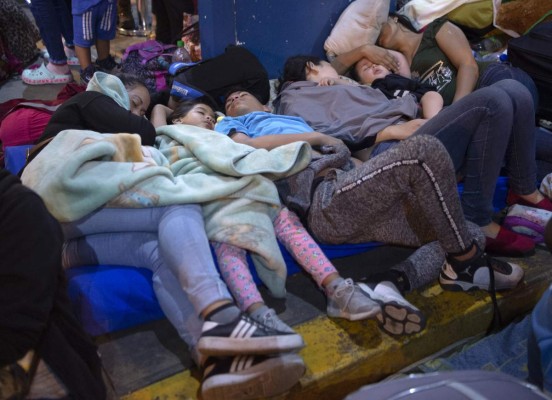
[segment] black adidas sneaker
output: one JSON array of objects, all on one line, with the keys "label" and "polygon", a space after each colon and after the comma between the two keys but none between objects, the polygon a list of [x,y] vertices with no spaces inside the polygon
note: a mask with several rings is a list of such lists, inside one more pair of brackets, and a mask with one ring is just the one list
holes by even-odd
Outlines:
[{"label": "black adidas sneaker", "polygon": [[203,331],[196,348],[204,355],[219,355],[272,354],[295,351],[305,346],[303,340],[297,333],[283,332],[270,328],[258,322],[243,314],[229,324],[222,324],[211,321],[205,321],[202,329]]}]

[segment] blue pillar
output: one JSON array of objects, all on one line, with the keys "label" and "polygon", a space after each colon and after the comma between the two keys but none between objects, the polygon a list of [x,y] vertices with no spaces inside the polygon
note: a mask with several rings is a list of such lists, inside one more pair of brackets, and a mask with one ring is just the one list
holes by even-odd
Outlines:
[{"label": "blue pillar", "polygon": [[270,79],[278,77],[287,57],[298,54],[308,54],[324,57],[323,44],[344,9],[353,1],[350,0],[198,0],[202,54],[203,58],[209,58],[222,53],[228,44],[241,44],[256,55],[267,70]]}]

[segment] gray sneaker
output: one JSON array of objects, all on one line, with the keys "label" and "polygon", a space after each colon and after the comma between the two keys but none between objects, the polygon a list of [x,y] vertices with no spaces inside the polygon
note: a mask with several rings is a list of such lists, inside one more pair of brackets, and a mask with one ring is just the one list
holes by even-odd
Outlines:
[{"label": "gray sneaker", "polygon": [[259,315],[255,314],[251,314],[250,317],[256,321],[261,323],[270,328],[281,332],[292,333],[296,333],[293,329],[279,318],[274,309],[268,308],[263,314]]},{"label": "gray sneaker", "polygon": [[329,317],[344,318],[353,321],[370,318],[374,317],[381,312],[380,305],[371,299],[368,294],[361,290],[361,288],[350,279],[344,279],[334,291],[332,295],[328,295],[327,312]]}]

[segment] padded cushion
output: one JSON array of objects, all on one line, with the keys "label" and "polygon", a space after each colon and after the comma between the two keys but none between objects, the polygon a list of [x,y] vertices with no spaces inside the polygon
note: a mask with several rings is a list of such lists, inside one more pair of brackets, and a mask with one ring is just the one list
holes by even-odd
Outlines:
[{"label": "padded cushion", "polygon": [[69,280],[68,287],[68,292],[78,318],[87,332],[94,336],[132,327],[144,323],[164,318],[164,315],[156,299],[152,285],[152,273],[149,269],[132,267],[102,265],[104,266],[86,266],[70,268],[66,271]]},{"label": "padded cushion", "polygon": [[324,48],[329,57],[342,54],[365,44],[375,44],[382,24],[386,21],[389,13],[390,4],[390,0],[355,0],[343,11],[324,44]]},{"label": "padded cushion", "polygon": [[[500,211],[506,207],[506,200],[508,192],[508,178],[504,176],[499,176],[496,183],[494,196],[493,199],[493,204],[495,211]],[[463,194],[463,184],[459,182],[458,186],[458,190],[459,194]]]},{"label": "padded cushion", "polygon": [[[129,328],[165,317],[157,301],[152,285],[152,273],[148,269],[132,267],[103,265],[101,266],[86,266],[70,268],[67,273],[69,279],[68,290],[76,315],[89,335],[96,336]],[[376,242],[345,245],[321,245],[322,249],[329,258],[343,257],[360,253],[372,249],[380,244]],[[281,246],[289,275],[299,272],[301,268],[287,251]],[[260,282],[253,266],[251,271],[256,283]],[[251,260],[248,256],[249,265],[253,265]]]}]

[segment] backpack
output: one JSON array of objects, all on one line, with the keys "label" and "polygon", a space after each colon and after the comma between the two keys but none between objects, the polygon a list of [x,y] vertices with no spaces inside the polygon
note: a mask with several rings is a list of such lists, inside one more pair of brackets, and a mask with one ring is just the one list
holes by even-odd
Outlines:
[{"label": "backpack", "polygon": [[140,78],[151,92],[161,91],[167,89],[167,76],[173,53],[176,49],[176,45],[166,45],[160,42],[153,40],[137,43],[128,47],[122,57],[121,68],[122,72],[134,75]]},{"label": "backpack", "polygon": [[224,53],[215,57],[194,64],[186,63],[176,63],[171,65],[170,72],[174,76],[170,94],[181,99],[205,97],[214,105],[216,110],[224,112],[224,97],[230,89],[239,87],[249,91],[253,94],[264,104],[268,102],[270,95],[270,87],[267,71],[254,54],[242,46],[231,45],[226,48]]},{"label": "backpack", "polygon": [[537,25],[528,33],[517,38],[510,39],[508,43],[508,58],[512,65],[520,68],[529,74],[536,84],[539,94],[539,106],[536,112],[538,117],[552,122],[552,45],[552,21],[548,22],[543,22]]}]

